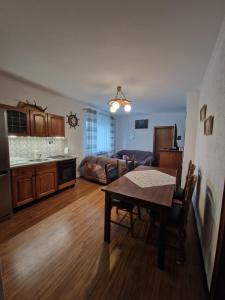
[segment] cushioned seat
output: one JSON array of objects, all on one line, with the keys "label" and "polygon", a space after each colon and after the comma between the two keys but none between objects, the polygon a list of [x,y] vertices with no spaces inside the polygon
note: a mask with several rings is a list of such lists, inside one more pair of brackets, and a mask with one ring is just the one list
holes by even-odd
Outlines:
[{"label": "cushioned seat", "polygon": [[[181,219],[182,211],[182,207],[180,205],[174,204],[173,204],[169,211],[167,223],[172,224],[179,224],[179,223]],[[153,219],[158,220],[159,220],[160,216],[160,213],[157,211],[152,211],[151,209],[150,214],[150,215]]]},{"label": "cushioned seat", "polygon": [[129,210],[127,211],[133,210],[134,206],[134,205],[127,202],[118,200],[116,199],[112,199],[111,204],[112,206],[116,206],[118,209],[122,209]]},{"label": "cushioned seat", "polygon": [[117,168],[113,168],[115,167],[111,168],[108,172],[108,178],[111,182],[112,181],[118,178],[118,172]]},{"label": "cushioned seat", "polygon": [[174,198],[181,200],[183,198],[184,194],[184,189],[183,189],[180,187],[178,187],[174,193],[173,199]]},{"label": "cushioned seat", "polygon": [[170,210],[168,218],[168,223],[171,224],[179,224],[181,220],[182,211],[182,207],[180,205],[174,204],[173,204]]}]

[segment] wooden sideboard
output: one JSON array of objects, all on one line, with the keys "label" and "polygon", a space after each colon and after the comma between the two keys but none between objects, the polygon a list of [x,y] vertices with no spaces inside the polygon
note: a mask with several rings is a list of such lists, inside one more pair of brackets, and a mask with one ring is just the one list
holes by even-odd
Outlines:
[{"label": "wooden sideboard", "polygon": [[162,149],[164,150],[160,150],[160,160],[159,165],[161,168],[176,169],[177,171],[177,185],[180,186],[181,182],[182,167],[183,151],[175,150],[168,150]]}]

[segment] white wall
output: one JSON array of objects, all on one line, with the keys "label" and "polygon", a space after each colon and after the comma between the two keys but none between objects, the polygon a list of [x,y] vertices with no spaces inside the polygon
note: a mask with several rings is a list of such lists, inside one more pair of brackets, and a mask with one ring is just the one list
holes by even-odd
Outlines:
[{"label": "white wall", "polygon": [[47,112],[51,113],[65,116],[71,112],[76,113],[79,119],[80,126],[75,130],[71,128],[66,123],[65,130],[66,137],[68,141],[68,145],[71,150],[71,153],[78,157],[78,165],[84,155],[83,150],[83,105],[78,102],[74,101],[70,99],[56,94],[47,90],[28,83],[22,81],[10,76],[0,72],[0,103],[12,105],[16,105],[20,101],[31,100],[35,99],[38,105],[45,107],[46,105],[48,107]]},{"label": "white wall", "polygon": [[[124,149],[153,151],[153,142],[154,126],[169,126],[177,124],[178,131],[178,135],[181,135],[182,139],[181,141],[178,141],[179,146],[182,147],[184,143],[185,123],[186,113],[156,113],[152,114],[143,114],[124,116],[116,116],[116,147],[117,151]],[[135,129],[135,121],[140,119],[149,119],[149,129]],[[130,136],[132,134],[134,134],[134,138],[132,140]]]},{"label": "white wall", "polygon": [[193,91],[189,93],[188,93],[187,97],[186,110],[187,111],[186,124],[185,138],[184,147],[183,163],[182,170],[182,186],[186,185],[185,184],[186,177],[188,166],[190,160],[194,161],[195,159],[195,154],[196,140],[197,130],[199,118],[199,100],[200,94],[198,89],[197,91]]},{"label": "white wall", "polygon": [[[198,119],[197,124],[197,130],[195,156],[195,162],[197,166],[197,172],[202,172],[199,180],[194,198],[194,206],[198,229],[201,242],[208,285],[210,288],[215,257],[219,226],[221,210],[223,190],[225,175],[225,18],[222,27],[210,61],[200,88],[200,93],[199,106],[196,113],[199,115],[200,108],[205,104],[207,105],[207,117],[210,115],[214,116],[214,123],[213,134],[209,136],[204,136],[204,123]],[[192,130],[193,126],[189,122],[187,125],[187,132]],[[192,107],[193,111],[196,109],[195,103]]]}]

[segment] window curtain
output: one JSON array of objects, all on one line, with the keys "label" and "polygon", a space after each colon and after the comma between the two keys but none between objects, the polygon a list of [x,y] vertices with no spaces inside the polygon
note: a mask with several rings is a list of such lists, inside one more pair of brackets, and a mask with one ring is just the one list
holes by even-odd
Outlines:
[{"label": "window curtain", "polygon": [[102,155],[100,154],[108,155],[112,155],[115,150],[115,121],[113,117],[109,115],[96,111],[92,109],[85,109],[85,155]]},{"label": "window curtain", "polygon": [[95,155],[97,152],[97,114],[95,110],[89,109],[85,109],[85,154],[88,155]]}]

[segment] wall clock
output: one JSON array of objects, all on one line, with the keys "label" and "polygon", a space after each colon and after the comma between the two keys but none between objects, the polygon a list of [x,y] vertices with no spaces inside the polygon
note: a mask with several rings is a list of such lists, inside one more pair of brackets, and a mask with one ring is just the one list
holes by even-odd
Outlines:
[{"label": "wall clock", "polygon": [[79,126],[79,120],[76,115],[77,114],[73,114],[71,111],[69,115],[67,115],[67,120],[66,124],[67,122],[70,126],[71,129],[71,127],[75,129],[76,129],[77,126]]}]

